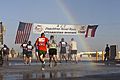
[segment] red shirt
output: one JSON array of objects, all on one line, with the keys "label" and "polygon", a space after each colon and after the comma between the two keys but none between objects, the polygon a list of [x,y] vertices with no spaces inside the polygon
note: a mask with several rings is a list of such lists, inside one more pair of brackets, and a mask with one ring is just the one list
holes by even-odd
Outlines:
[{"label": "red shirt", "polygon": [[38,46],[38,50],[47,51],[47,46],[46,45],[48,41],[48,38],[47,38],[43,36],[38,38],[37,37],[36,44]]}]

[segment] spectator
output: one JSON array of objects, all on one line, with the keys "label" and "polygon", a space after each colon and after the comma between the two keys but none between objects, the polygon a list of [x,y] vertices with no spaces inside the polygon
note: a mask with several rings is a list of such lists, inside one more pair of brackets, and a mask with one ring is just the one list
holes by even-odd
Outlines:
[{"label": "spectator", "polygon": [[13,59],[14,57],[14,56],[16,53],[13,47],[10,52],[12,57]]}]

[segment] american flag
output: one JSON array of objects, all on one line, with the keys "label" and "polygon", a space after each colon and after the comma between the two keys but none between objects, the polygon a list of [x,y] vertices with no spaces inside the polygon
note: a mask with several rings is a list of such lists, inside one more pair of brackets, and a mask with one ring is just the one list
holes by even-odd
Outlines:
[{"label": "american flag", "polygon": [[29,38],[32,26],[32,23],[29,23],[19,22],[19,24],[16,36],[15,43],[15,44],[19,44],[24,43],[24,42],[29,40]]}]

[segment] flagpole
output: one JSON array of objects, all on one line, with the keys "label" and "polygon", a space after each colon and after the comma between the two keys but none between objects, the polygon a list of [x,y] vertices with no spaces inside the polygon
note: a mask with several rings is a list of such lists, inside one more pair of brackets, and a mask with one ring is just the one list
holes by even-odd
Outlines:
[{"label": "flagpole", "polygon": [[0,25],[1,29],[0,34],[0,41],[2,46],[3,44],[3,26],[1,21],[0,23],[1,27]]}]

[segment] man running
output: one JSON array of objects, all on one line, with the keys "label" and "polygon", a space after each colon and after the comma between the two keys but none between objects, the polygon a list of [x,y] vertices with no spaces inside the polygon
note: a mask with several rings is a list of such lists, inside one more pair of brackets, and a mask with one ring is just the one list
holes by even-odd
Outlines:
[{"label": "man running", "polygon": [[25,41],[21,46],[23,50],[22,54],[23,52],[23,60],[26,65],[27,61],[26,63],[27,56],[26,58],[27,51],[27,47],[26,49],[27,43],[26,39]]},{"label": "man running", "polygon": [[57,56],[56,58],[57,54],[57,45],[54,39],[54,36],[52,35],[50,36],[49,47],[49,66],[52,67],[52,63],[51,65],[52,59],[53,59],[55,63],[54,66],[58,65],[57,64]]},{"label": "man running", "polygon": [[9,49],[7,46],[7,45],[4,44],[4,46],[1,50],[3,54],[3,58],[6,65],[10,64],[8,62]]},{"label": "man running", "polygon": [[76,63],[78,62],[77,55],[77,42],[72,38],[69,45],[70,45],[71,49],[71,55],[74,56],[74,59]]},{"label": "man running", "polygon": [[61,63],[62,59],[65,59],[66,63],[67,61],[66,52],[67,42],[64,41],[64,39],[63,37],[59,43],[60,49],[60,61]]},{"label": "man running", "polygon": [[39,59],[42,63],[42,70],[44,70],[45,64],[45,63],[44,59],[47,52],[47,50],[48,38],[46,38],[44,33],[41,33],[41,37],[37,38],[36,42],[36,46],[38,46],[38,53]]},{"label": "man running", "polygon": [[33,46],[31,45],[31,41],[29,41],[26,47],[27,49],[27,54],[26,55],[27,59],[26,60],[27,64],[31,65],[29,64],[31,64],[32,54]]}]

